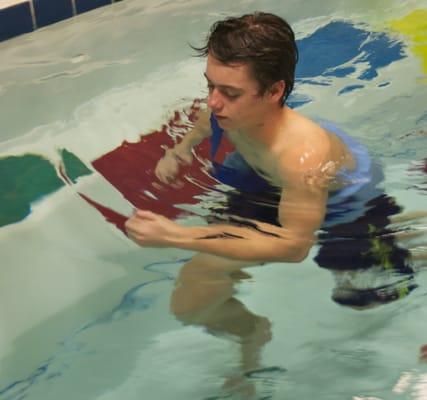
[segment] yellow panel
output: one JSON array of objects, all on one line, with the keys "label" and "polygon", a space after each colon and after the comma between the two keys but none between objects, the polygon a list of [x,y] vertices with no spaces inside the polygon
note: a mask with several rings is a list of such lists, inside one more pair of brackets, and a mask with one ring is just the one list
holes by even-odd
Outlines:
[{"label": "yellow panel", "polygon": [[415,55],[421,58],[422,62],[422,67],[425,74],[427,74],[427,9],[420,9],[412,12],[401,19],[391,21],[390,24],[391,29],[399,32],[404,35],[408,36],[411,42],[412,42],[410,48]]}]

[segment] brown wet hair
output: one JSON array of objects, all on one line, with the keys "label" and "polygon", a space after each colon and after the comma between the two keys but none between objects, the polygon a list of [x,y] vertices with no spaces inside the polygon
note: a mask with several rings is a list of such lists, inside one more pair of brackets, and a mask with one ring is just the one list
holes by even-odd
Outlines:
[{"label": "brown wet hair", "polygon": [[293,30],[285,20],[274,14],[258,12],[237,17],[229,17],[213,24],[208,35],[205,46],[200,47],[190,46],[197,52],[197,56],[205,57],[209,54],[224,64],[229,64],[242,62],[247,63],[251,66],[253,76],[259,85],[259,94],[263,95],[270,89],[273,84],[281,80],[285,82],[285,91],[280,101],[283,105],[293,89],[296,64],[298,60],[298,51]]}]

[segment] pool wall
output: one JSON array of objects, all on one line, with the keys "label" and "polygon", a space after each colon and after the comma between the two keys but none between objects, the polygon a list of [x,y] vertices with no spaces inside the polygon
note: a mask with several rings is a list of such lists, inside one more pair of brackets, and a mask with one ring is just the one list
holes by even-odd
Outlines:
[{"label": "pool wall", "polygon": [[31,32],[37,29],[86,12],[96,8],[112,4],[122,0],[0,0],[0,41],[6,40],[25,33]]}]

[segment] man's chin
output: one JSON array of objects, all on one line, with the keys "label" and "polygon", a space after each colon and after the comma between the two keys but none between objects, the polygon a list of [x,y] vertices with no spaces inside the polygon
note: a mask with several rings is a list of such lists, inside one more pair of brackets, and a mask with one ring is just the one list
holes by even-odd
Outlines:
[{"label": "man's chin", "polygon": [[231,122],[229,118],[225,117],[216,117],[217,121],[219,126],[223,128],[228,127],[226,128],[230,127],[230,122]]}]

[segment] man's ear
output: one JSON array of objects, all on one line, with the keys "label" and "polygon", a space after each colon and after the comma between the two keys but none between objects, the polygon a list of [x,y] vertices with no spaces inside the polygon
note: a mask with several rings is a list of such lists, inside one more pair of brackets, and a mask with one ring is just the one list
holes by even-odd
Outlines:
[{"label": "man's ear", "polygon": [[270,99],[274,102],[279,102],[283,95],[285,91],[286,85],[284,81],[285,80],[280,80],[271,85],[270,89],[269,90]]}]

